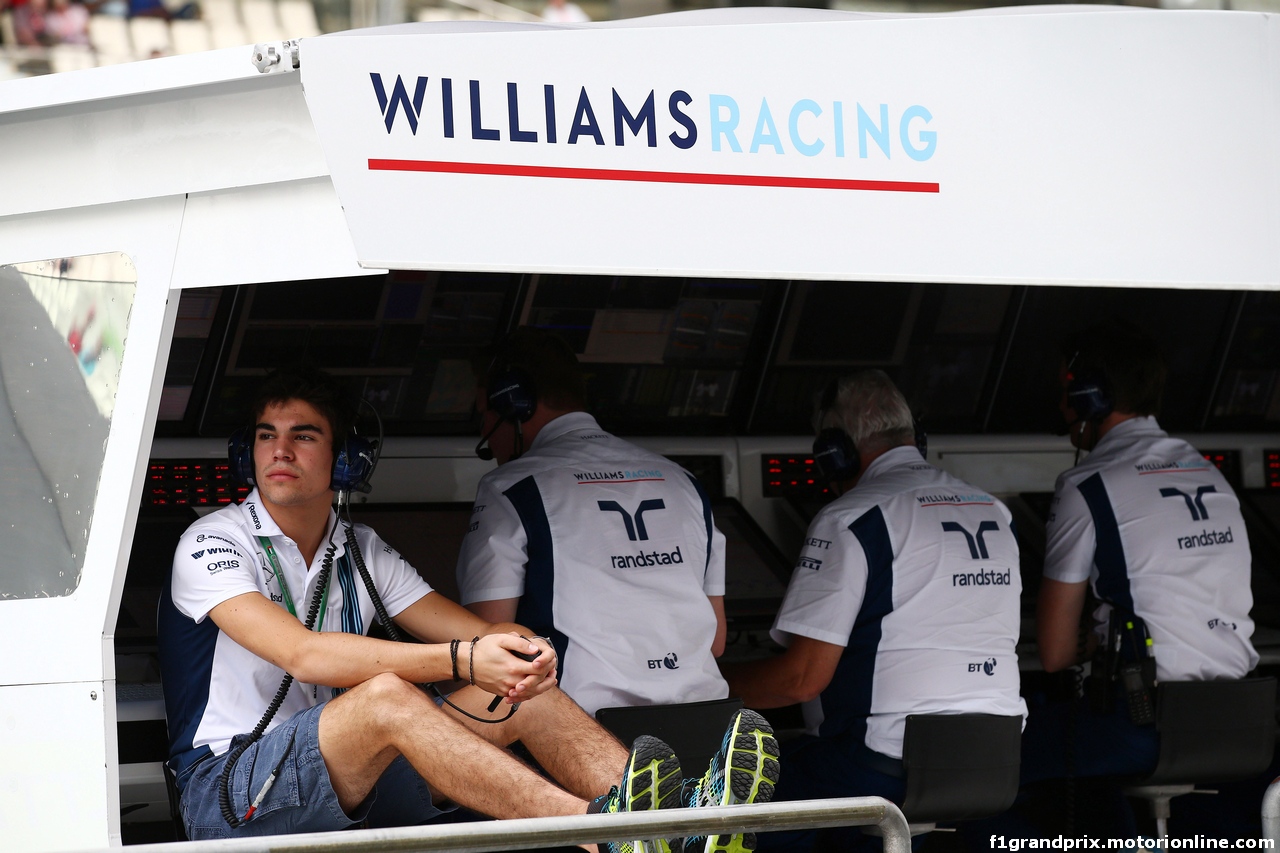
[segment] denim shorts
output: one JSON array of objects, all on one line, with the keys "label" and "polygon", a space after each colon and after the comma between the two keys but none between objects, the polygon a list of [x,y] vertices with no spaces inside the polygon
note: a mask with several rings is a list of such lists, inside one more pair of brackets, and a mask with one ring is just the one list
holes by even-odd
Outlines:
[{"label": "denim shorts", "polygon": [[[430,822],[445,813],[432,804],[429,786],[402,756],[396,758],[380,778],[368,798],[348,814],[341,808],[318,745],[318,723],[324,704],[300,712],[266,733],[239,757],[231,775],[230,796],[233,811],[241,819],[277,764],[284,758],[277,779],[250,820],[237,828],[229,827],[219,808],[218,782],[230,751],[201,761],[192,769],[180,796],[182,817],[189,839],[197,840],[340,830],[358,824],[380,827],[414,825]],[[232,749],[248,737],[240,734],[232,741]]]}]

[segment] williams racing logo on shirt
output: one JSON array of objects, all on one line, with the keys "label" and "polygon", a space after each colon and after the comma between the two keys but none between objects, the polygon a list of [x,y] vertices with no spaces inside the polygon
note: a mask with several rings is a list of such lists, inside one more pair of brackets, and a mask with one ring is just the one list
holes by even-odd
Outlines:
[{"label": "williams racing logo on shirt", "polygon": [[915,496],[918,503],[921,507],[942,506],[994,505],[994,499],[989,495],[982,493],[940,493],[942,494],[922,495]]},{"label": "williams racing logo on shirt", "polygon": [[621,483],[659,481],[665,480],[663,472],[657,469],[638,469],[634,470],[595,471],[575,472],[573,476],[579,486],[598,483]]},{"label": "williams racing logo on shirt", "polygon": [[227,554],[234,555],[243,559],[243,555],[238,550],[231,548],[218,547],[216,548],[209,548],[192,553],[192,558],[198,560],[207,555]]}]

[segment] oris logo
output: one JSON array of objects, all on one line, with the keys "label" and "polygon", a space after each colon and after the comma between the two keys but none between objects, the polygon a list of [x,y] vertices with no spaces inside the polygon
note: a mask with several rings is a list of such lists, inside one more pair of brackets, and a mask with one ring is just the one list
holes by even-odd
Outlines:
[{"label": "oris logo", "polygon": [[649,669],[662,669],[673,670],[678,669],[677,656],[674,652],[667,654],[664,658],[658,659],[650,659],[647,661]]},{"label": "oris logo", "polygon": [[238,560],[220,560],[207,564],[206,569],[211,574],[216,574],[226,569],[237,568],[241,565]]}]

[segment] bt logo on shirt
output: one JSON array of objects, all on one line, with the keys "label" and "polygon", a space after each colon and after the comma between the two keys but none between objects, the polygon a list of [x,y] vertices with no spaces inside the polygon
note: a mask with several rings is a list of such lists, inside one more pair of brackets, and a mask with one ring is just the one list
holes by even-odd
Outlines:
[{"label": "bt logo on shirt", "polygon": [[979,663],[971,663],[967,664],[969,674],[980,672],[988,676],[993,676],[997,662],[995,658],[988,658],[987,660]]},{"label": "bt logo on shirt", "polygon": [[672,652],[659,659],[648,659],[648,669],[661,669],[674,670],[679,668],[677,662],[678,658],[676,653]]}]

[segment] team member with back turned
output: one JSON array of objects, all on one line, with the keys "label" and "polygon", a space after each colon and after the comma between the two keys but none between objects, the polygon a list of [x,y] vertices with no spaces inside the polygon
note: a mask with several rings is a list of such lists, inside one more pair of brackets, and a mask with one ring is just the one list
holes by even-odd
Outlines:
[{"label": "team member with back turned", "polygon": [[[327,374],[302,368],[277,372],[264,382],[254,406],[252,428],[231,441],[232,466],[257,486],[242,504],[221,509],[193,524],[180,541],[159,614],[160,652],[171,744],[169,765],[177,777],[185,828],[192,839],[331,830],[359,824],[386,826],[426,823],[441,814],[432,797],[444,798],[497,818],[545,816],[677,806],[682,782],[678,761],[660,740],[644,737],[628,752],[556,687],[557,652],[548,641],[511,622],[486,622],[432,590],[400,556],[365,526],[352,524],[333,510],[334,495],[365,486],[375,458],[373,445],[353,434],[354,408]],[[718,754],[707,778],[732,764],[749,718],[738,718],[726,739],[731,754]],[[503,749],[518,738],[561,787],[550,783]],[[679,851],[683,840],[602,844],[610,851]],[[406,631],[424,644],[393,643],[363,636],[375,617],[392,633]],[[450,680],[470,682],[438,704],[417,685]],[[493,697],[505,698],[507,709],[488,711]]]},{"label": "team member with back turned", "polygon": [[[459,555],[458,578],[463,604],[487,622],[517,621],[550,638],[558,654],[561,688],[589,714],[602,707],[687,702],[724,698],[729,691],[714,661],[724,648],[724,537],[714,526],[709,499],[696,479],[673,462],[606,433],[585,409],[585,380],[572,350],[553,334],[527,327],[516,330],[499,347],[483,376],[477,399],[484,416],[478,453],[499,463],[479,484],[471,526]],[[710,782],[689,786],[684,798],[691,804],[769,801],[777,778],[776,746],[764,718],[748,713],[758,731],[750,736],[775,750],[752,759],[764,781],[738,792]],[[715,835],[690,841],[685,849],[727,850],[750,849],[755,840]]]},{"label": "team member with back turned", "polygon": [[1251,555],[1237,497],[1221,473],[1187,442],[1169,437],[1156,422],[1167,370],[1157,344],[1135,325],[1118,322],[1092,328],[1065,341],[1062,351],[1062,408],[1073,444],[1089,456],[1059,477],[1048,521],[1044,577],[1036,611],[1039,652],[1046,671],[1055,672],[1080,662],[1079,628],[1089,586],[1102,605],[1095,613],[1102,657],[1095,659],[1087,685],[1090,701],[1035,703],[1024,738],[1023,779],[1029,781],[1073,775],[1133,775],[1154,769],[1159,740],[1149,717],[1153,681],[1241,679],[1259,660],[1252,643]]},{"label": "team member with back turned", "polygon": [[[968,713],[1025,716],[1015,646],[1019,630],[1020,560],[1008,509],[994,497],[927,464],[916,445],[914,420],[904,397],[883,372],[868,369],[830,384],[815,415],[815,459],[840,496],[820,511],[811,524],[772,633],[787,651],[769,660],[724,667],[732,691],[753,708],[772,708],[803,702],[808,735],[787,745],[787,773],[776,792],[779,800],[879,795],[901,803],[904,791],[901,755],[907,714]],[[761,850],[809,850],[814,833],[779,833],[762,837]],[[840,839],[846,846],[854,840],[851,832]]]}]

